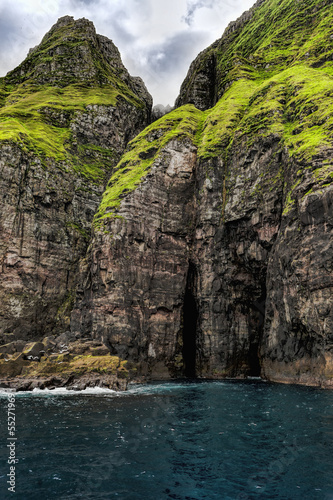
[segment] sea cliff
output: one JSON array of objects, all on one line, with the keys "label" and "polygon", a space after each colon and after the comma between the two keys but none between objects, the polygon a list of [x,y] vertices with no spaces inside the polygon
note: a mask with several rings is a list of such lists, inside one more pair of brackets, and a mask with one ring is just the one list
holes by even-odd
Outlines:
[{"label": "sea cliff", "polygon": [[[150,124],[151,99],[142,82],[129,76],[113,43],[97,35],[90,21],[62,18],[21,66],[2,79],[1,133],[3,194],[0,292],[4,306],[0,320],[2,342],[39,339],[68,330],[75,341],[94,342],[107,348],[109,356],[130,364],[132,377],[169,378],[186,376],[212,378],[259,376],[271,381],[333,387],[333,275],[332,260],[333,40],[331,3],[326,0],[262,0],[226,29],[223,37],[196,57],[182,86],[173,111]],[[63,67],[69,42],[85,67],[78,72],[76,58]]]}]

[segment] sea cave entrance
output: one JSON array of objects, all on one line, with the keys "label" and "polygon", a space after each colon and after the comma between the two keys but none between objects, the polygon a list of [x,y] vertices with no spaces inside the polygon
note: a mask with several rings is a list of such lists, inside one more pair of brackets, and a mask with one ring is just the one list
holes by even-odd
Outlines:
[{"label": "sea cave entrance", "polygon": [[249,331],[250,344],[248,354],[249,376],[259,377],[261,374],[261,370],[260,355],[259,353],[264,331],[265,314],[266,304],[266,288],[265,284],[262,284],[262,292],[260,298],[253,303],[251,309]]},{"label": "sea cave entrance", "polygon": [[197,344],[197,333],[198,311],[196,300],[197,273],[195,265],[191,262],[189,263],[183,308],[183,351],[182,351],[184,366],[184,377],[195,378],[196,376],[196,366]]}]

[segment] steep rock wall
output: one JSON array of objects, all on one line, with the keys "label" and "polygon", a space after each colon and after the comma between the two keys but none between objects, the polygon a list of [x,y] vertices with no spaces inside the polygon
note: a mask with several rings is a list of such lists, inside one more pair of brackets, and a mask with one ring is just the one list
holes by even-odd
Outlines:
[{"label": "steep rock wall", "polygon": [[[160,120],[135,139],[118,166],[117,175],[110,181],[95,219],[94,235],[72,317],[72,330],[104,339],[115,353],[137,363],[139,372],[156,376],[193,375],[211,377],[262,375],[271,380],[332,386],[332,167],[331,163],[333,111],[332,106],[332,64],[331,5],[327,0],[307,0],[303,2],[267,0],[259,2],[237,22],[229,26],[224,36],[201,54],[191,67],[177,102],[179,108]],[[157,241],[161,233],[161,216],[166,198],[170,200],[167,209],[174,214],[172,239],[162,253],[151,241]],[[173,188],[167,170],[180,157],[177,177],[182,181],[182,198],[172,198]],[[181,140],[183,131],[172,128],[172,123],[185,125],[187,117],[191,122],[191,160],[187,155],[189,146]],[[161,273],[158,302],[155,286],[151,287],[152,269],[157,261]],[[165,280],[164,270],[169,269],[171,254],[176,265]],[[152,248],[157,255],[156,261],[149,257]],[[192,172],[185,183],[183,171]]]},{"label": "steep rock wall", "polygon": [[76,337],[103,341],[112,354],[130,362],[128,368],[138,374],[161,378],[181,376],[226,377],[262,376],[277,381],[332,386],[333,317],[332,220],[333,79],[332,10],[329,0],[259,0],[252,9],[228,27],[223,37],[199,55],[192,65],[177,100],[178,108],[142,130],[150,121],[151,99],[141,80],[129,76],[112,41],[97,35],[90,21],[62,17],[22,64],[0,81],[1,156],[0,289],[2,308],[0,315],[1,343],[14,338],[39,337],[71,328]]},{"label": "steep rock wall", "polygon": [[[196,156],[190,124],[186,124],[181,130],[177,129],[170,134],[169,127],[165,138],[162,131],[155,127],[147,128],[141,140],[147,140],[147,150],[139,153],[145,159],[151,150],[155,151],[154,143],[160,151],[149,166],[149,172],[137,188],[125,196],[116,211],[105,214],[97,220],[95,234],[87,258],[86,266],[82,268],[82,285],[78,290],[78,301],[72,315],[72,331],[79,335],[84,335],[103,340],[113,353],[136,363],[141,374],[165,377],[182,375],[182,334],[184,290],[188,273],[191,241],[194,225],[194,169]],[[117,189],[117,180],[110,179],[110,189]],[[136,165],[125,160],[127,170],[135,169]],[[162,144],[158,144],[159,136],[165,139]],[[126,186],[120,187],[126,193]]]},{"label": "steep rock wall", "polygon": [[[333,307],[332,220],[333,188],[331,183],[324,181],[325,187],[320,189],[319,183],[307,193],[309,186],[300,186],[295,204],[290,211],[282,217],[280,231],[269,262],[267,281],[267,308],[265,318],[265,332],[261,347],[263,370],[266,377],[278,381],[294,381],[309,384],[332,386],[333,370]],[[317,157],[317,162],[326,162],[331,156],[332,149],[327,149],[321,158]]]},{"label": "steep rock wall", "polygon": [[[257,140],[250,150],[246,149],[244,141],[235,142],[230,153],[230,169],[219,158],[207,159],[201,158],[198,163],[197,220],[198,224],[193,248],[199,276],[198,292],[198,303],[200,314],[200,320],[197,334],[200,338],[201,366],[200,374],[210,376],[229,376],[250,375],[257,376],[261,373],[258,352],[263,332],[266,296],[266,272],[270,252],[278,232],[282,208],[282,186],[281,180],[270,193],[264,194],[263,184],[268,185],[284,166],[278,140],[275,136]],[[267,163],[271,166],[267,172]]]}]

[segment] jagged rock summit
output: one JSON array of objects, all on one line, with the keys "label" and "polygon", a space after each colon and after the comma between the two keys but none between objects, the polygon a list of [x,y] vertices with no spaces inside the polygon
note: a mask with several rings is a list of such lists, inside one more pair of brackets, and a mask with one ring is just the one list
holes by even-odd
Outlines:
[{"label": "jagged rock summit", "polygon": [[107,37],[97,34],[92,22],[84,18],[76,20],[70,16],[63,16],[58,21],[44,37],[40,44],[29,51],[28,57],[15,69],[7,74],[6,79],[8,83],[21,83],[28,80],[38,84],[50,84],[64,87],[70,84],[80,83],[91,86],[112,84],[121,91],[127,93],[131,92],[149,106],[152,106],[152,99],[140,77],[131,77],[121,61],[121,57],[118,49]]}]

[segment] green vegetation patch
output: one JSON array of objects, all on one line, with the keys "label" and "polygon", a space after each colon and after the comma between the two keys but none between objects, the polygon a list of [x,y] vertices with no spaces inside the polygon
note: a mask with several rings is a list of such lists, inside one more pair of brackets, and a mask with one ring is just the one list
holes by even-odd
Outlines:
[{"label": "green vegetation patch", "polygon": [[[73,376],[80,376],[85,374],[94,373],[116,375],[126,378],[128,377],[128,371],[126,368],[127,361],[122,361],[119,357],[107,355],[102,356],[82,355],[75,356],[67,354],[55,356],[47,358],[41,358],[40,362],[36,361],[34,362],[22,361],[21,357],[16,360],[5,361],[0,359],[0,376],[14,376],[35,377],[41,378],[56,374],[66,377]],[[6,370],[8,362],[10,369]]]},{"label": "green vegetation patch", "polygon": [[31,51],[23,62],[6,76],[7,83],[16,85],[25,82],[32,82],[45,84],[50,83],[59,87],[66,87],[80,82],[93,90],[98,87],[111,86],[127,100],[138,107],[144,107],[144,104],[124,82],[128,76],[126,69],[122,66],[121,59],[114,46],[114,57],[107,61],[100,50],[92,23],[88,22],[78,23],[73,20],[68,20],[62,27],[57,23],[44,37],[41,43]]},{"label": "green vegetation patch", "polygon": [[[205,158],[213,157],[225,154],[233,143],[234,138],[246,137],[248,146],[258,138],[275,134],[279,136],[282,143],[288,147],[290,155],[311,162],[312,157],[332,142],[333,126],[333,77],[323,69],[315,69],[303,64],[296,65],[264,80],[252,81],[241,79],[235,81],[213,108],[204,112],[197,111],[192,105],[184,106],[167,115],[147,128],[130,143],[128,152],[124,155],[109,183],[95,219],[95,225],[99,225],[103,218],[113,217],[122,197],[136,188],[147,174],[155,159],[162,149],[173,137],[190,136],[198,148],[198,156]],[[292,205],[291,193],[289,193],[288,208]]]},{"label": "green vegetation patch", "polygon": [[97,183],[105,180],[105,175],[116,162],[112,150],[108,155],[107,150],[97,151],[90,144],[83,148],[75,142],[71,126],[80,113],[88,112],[94,115],[94,106],[117,107],[120,99],[137,108],[144,108],[145,104],[132,90],[128,74],[121,62],[120,56],[115,46],[111,60],[106,58],[97,38],[92,23],[84,20],[77,22],[68,18],[57,24],[45,36],[39,46],[32,50],[24,61],[4,78],[0,78],[0,141],[15,143],[24,151],[30,152],[39,158],[46,169],[50,160],[55,160],[58,166],[63,169],[68,166],[77,173]]},{"label": "green vegetation patch", "polygon": [[87,373],[95,372],[99,373],[116,374],[122,363],[120,359],[116,356],[104,355],[106,356],[79,355],[67,358],[65,356],[59,355],[57,359],[51,360],[43,360],[35,366],[31,373],[25,373],[25,376],[29,375],[33,376],[35,375],[42,376],[48,373],[58,373],[69,375],[73,374],[80,375]]},{"label": "green vegetation patch", "polygon": [[249,103],[249,99],[256,87],[254,83],[243,80],[239,80],[227,91],[219,101],[214,108],[204,113],[204,119],[200,133],[197,138],[198,146],[198,156],[205,157],[216,156],[222,153],[229,143],[231,139],[232,135],[240,121]]},{"label": "green vegetation patch", "polygon": [[245,69],[249,78],[262,79],[273,76],[295,63],[305,62],[309,65],[319,65],[330,59],[333,49],[330,38],[332,22],[331,2],[327,0],[304,0],[300,1],[290,0],[266,0],[263,4],[255,9],[250,20],[222,39],[216,50],[220,93],[228,85],[238,77],[243,77]]},{"label": "green vegetation patch", "polygon": [[217,97],[221,97],[215,107],[207,111],[199,144],[199,156],[212,157],[222,153],[232,144],[234,134],[248,136],[250,144],[255,139],[255,135],[268,135],[272,133],[280,135],[293,155],[297,155],[309,159],[323,147],[330,143],[332,131],[333,33],[332,29],[333,15],[331,2],[327,0],[267,0],[253,10],[247,21],[238,21],[229,32],[198,57],[195,72],[189,75],[186,85],[190,87],[195,81],[195,73],[203,70],[214,54],[216,61]]},{"label": "green vegetation patch", "polygon": [[113,217],[120,204],[122,198],[137,187],[148,173],[158,155],[165,146],[173,139],[180,139],[188,137],[195,142],[195,135],[204,114],[192,105],[186,105],[166,115],[155,122],[148,127],[129,143],[128,149],[117,166],[117,169],[111,178],[103,195],[103,198],[98,211],[95,217],[94,223],[96,227],[100,226],[103,219]]},{"label": "green vegetation patch", "polygon": [[332,143],[333,133],[333,78],[323,70],[314,69],[304,65],[298,64],[262,82],[249,81],[242,79],[235,82],[213,108],[203,113],[204,117],[199,136],[197,133],[198,153],[201,157],[213,157],[224,153],[235,137],[246,136],[250,145],[259,135],[263,137],[273,134],[278,134],[289,150],[291,156],[295,155],[301,158],[309,160],[323,148]]},{"label": "green vegetation patch", "polygon": [[114,163],[114,152],[110,149],[101,148],[93,144],[77,145],[74,149],[72,144],[73,136],[70,126],[71,122],[77,113],[83,113],[93,106],[116,106],[119,94],[112,85],[101,88],[87,88],[79,84],[61,88],[23,83],[9,93],[4,91],[5,85],[2,90],[7,96],[0,110],[0,141],[15,143],[19,145],[23,151],[30,152],[40,158],[45,167],[49,159],[55,160],[60,165],[69,165],[76,173],[81,174],[93,181],[100,182],[104,179],[105,173]]}]

